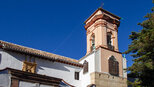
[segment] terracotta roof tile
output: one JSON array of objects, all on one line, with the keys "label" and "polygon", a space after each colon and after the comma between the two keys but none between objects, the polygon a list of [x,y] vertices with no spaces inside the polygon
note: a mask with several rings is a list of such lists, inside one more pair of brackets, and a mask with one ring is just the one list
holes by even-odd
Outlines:
[{"label": "terracotta roof tile", "polygon": [[30,55],[37,56],[41,58],[52,60],[54,61],[63,63],[72,65],[82,67],[82,63],[81,65],[78,60],[73,59],[66,57],[51,53],[35,49],[19,45],[3,41],[0,40],[0,46],[2,49],[15,51],[23,53]]}]

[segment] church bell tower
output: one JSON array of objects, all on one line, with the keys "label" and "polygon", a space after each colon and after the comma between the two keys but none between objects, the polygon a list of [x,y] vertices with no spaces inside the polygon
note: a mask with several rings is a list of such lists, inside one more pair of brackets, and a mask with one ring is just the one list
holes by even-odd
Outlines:
[{"label": "church bell tower", "polygon": [[85,28],[87,32],[87,54],[91,52],[95,49],[102,47],[102,48],[107,49],[114,51],[119,52],[118,47],[118,28],[120,24],[120,17],[117,16],[101,8],[98,8],[85,22]]},{"label": "church bell tower", "polygon": [[[118,43],[118,28],[120,24],[120,17],[117,16],[107,11],[102,8],[98,8],[85,22],[85,26],[87,37],[87,52],[85,58],[81,59],[81,61],[85,60],[83,61],[89,62],[89,68],[91,72],[89,72],[91,77],[91,81],[90,79],[91,84],[95,84],[96,86],[97,87],[127,87],[127,82],[126,84],[127,78],[127,73],[123,70],[126,66],[126,62],[122,56],[122,54],[123,53],[119,52]],[[94,67],[94,69],[90,69],[93,67]],[[94,55],[93,57],[91,56]],[[83,75],[84,77],[84,74]]]}]

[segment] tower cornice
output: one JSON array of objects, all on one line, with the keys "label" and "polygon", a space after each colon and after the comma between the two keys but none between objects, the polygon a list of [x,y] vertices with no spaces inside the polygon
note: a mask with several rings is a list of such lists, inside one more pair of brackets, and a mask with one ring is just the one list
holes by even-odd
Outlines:
[{"label": "tower cornice", "polygon": [[[117,27],[119,27],[120,23],[121,22],[108,16],[104,14],[99,14],[101,15],[97,15],[92,18],[90,22],[88,22],[85,26],[86,31],[88,27],[89,27],[99,19],[103,19],[110,23],[117,25]],[[103,25],[105,24],[104,22]]]},{"label": "tower cornice", "polygon": [[108,14],[119,20],[122,19],[120,17],[113,14],[106,10],[102,8],[98,8],[88,19],[83,23],[85,23],[91,18],[100,10],[103,12]]},{"label": "tower cornice", "polygon": [[95,23],[94,27],[101,26],[106,27],[107,26],[107,22],[104,20],[99,21],[95,22]]}]

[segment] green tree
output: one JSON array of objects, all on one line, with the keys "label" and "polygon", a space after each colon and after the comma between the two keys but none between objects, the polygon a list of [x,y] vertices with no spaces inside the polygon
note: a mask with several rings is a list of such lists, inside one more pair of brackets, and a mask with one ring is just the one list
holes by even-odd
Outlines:
[{"label": "green tree", "polygon": [[[154,87],[154,7],[153,7],[151,12],[149,13],[145,16],[146,20],[141,23],[137,24],[143,27],[143,29],[141,31],[137,32],[132,32],[132,33],[129,37],[132,41],[128,48],[128,50],[124,53],[129,54],[127,53],[132,53],[132,55],[131,55],[134,59],[133,58],[134,64],[126,70],[130,71],[129,76],[137,79],[133,82],[127,82],[133,85],[133,87]],[[154,4],[154,0],[153,0],[153,4]]]}]

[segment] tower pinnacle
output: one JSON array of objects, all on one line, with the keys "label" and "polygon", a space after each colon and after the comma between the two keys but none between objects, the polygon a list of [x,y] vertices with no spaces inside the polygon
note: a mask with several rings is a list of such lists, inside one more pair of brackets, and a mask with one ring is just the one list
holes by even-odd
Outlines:
[{"label": "tower pinnacle", "polygon": [[104,4],[103,2],[102,2],[100,7],[98,8],[103,8]]}]

